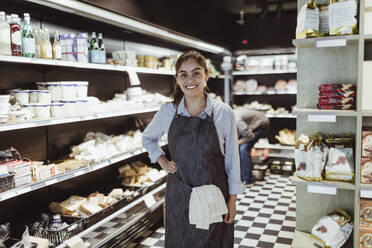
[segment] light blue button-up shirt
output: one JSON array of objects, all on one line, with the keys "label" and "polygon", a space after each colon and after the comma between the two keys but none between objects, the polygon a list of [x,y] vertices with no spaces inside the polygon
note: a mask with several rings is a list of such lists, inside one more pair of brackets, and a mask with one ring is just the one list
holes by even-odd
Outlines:
[{"label": "light blue button-up shirt", "polygon": [[[225,157],[225,168],[228,178],[229,190],[229,194],[238,194],[243,192],[244,188],[240,179],[240,164],[238,144],[237,131],[235,117],[233,111],[230,106],[224,103],[214,100],[207,96],[207,105],[204,111],[198,116],[204,119],[208,116],[211,116],[213,109],[214,121],[218,135],[221,150]],[[144,148],[148,151],[151,162],[155,163],[160,156],[164,154],[158,143],[163,134],[168,133],[169,128],[175,114],[176,109],[173,103],[164,103],[151,122],[144,131],[142,137],[142,141]],[[183,97],[179,105],[177,114],[189,117],[190,115],[185,107],[184,99]]]}]

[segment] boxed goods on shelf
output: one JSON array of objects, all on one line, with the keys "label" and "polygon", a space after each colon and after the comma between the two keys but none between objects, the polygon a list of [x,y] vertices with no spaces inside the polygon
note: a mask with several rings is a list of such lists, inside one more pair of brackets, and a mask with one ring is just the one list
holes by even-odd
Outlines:
[{"label": "boxed goods on shelf", "polygon": [[349,84],[340,84],[336,83],[334,84],[321,84],[319,87],[319,100],[317,105],[319,109],[327,109],[344,110],[348,110],[355,109],[356,101],[356,89],[355,85]]},{"label": "boxed goods on shelf", "polygon": [[353,229],[353,226],[351,221],[351,217],[346,212],[341,210],[337,210],[336,212],[328,215],[323,216],[313,228],[311,232],[311,237],[314,243],[318,247],[324,247],[341,248],[343,244],[347,241]]},{"label": "boxed goods on shelf", "polygon": [[361,167],[361,183],[370,184],[372,183],[372,131],[367,128],[363,128],[362,135],[362,149],[361,156],[362,154]]},{"label": "boxed goods on shelf", "polygon": [[369,228],[359,227],[359,248],[368,248],[372,246],[372,229]]}]

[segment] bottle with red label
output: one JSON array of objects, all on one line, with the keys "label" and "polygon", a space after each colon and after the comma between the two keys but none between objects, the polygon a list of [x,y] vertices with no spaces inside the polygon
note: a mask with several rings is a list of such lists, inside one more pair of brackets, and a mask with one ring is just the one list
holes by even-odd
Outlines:
[{"label": "bottle with red label", "polygon": [[22,30],[20,24],[20,19],[17,14],[12,14],[11,17],[10,29],[11,35],[11,45],[12,55],[15,56],[22,56],[22,50],[21,46],[22,42]]}]

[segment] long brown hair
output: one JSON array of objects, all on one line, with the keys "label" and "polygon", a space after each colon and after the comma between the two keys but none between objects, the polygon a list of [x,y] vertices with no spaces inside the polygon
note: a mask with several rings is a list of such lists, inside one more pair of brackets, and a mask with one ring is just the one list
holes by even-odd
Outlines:
[{"label": "long brown hair", "polygon": [[[205,73],[208,72],[207,66],[206,64],[206,60],[204,56],[198,52],[194,50],[190,50],[181,54],[177,61],[175,66],[176,68],[176,73],[175,77],[177,78],[178,74],[178,72],[183,62],[187,61],[188,59],[192,59],[196,61],[204,70]],[[176,82],[172,95],[173,101],[174,99],[173,104],[177,107],[180,102],[184,94],[181,89],[178,83]],[[209,92],[209,88],[205,87],[204,91]]]}]

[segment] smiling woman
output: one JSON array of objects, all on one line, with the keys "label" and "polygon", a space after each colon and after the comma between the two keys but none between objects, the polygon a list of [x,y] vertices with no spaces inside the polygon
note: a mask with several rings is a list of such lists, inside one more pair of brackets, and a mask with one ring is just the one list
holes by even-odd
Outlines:
[{"label": "smiling woman", "polygon": [[[209,73],[206,66],[205,59],[199,52],[190,51],[181,55],[176,64],[176,78],[177,82],[173,96],[175,102],[164,104],[143,133],[142,140],[152,162],[158,162],[163,169],[168,172],[166,195],[166,207],[165,248],[188,248],[217,247],[232,248],[234,240],[234,226],[233,222],[236,214],[236,194],[243,192],[243,187],[240,181],[240,171],[236,124],[232,109],[228,105],[211,99],[205,91]],[[158,144],[158,140],[164,133],[168,133],[168,145],[171,157],[171,162],[167,159]],[[201,195],[202,200],[194,195]],[[216,192],[209,190],[217,188]]]}]

